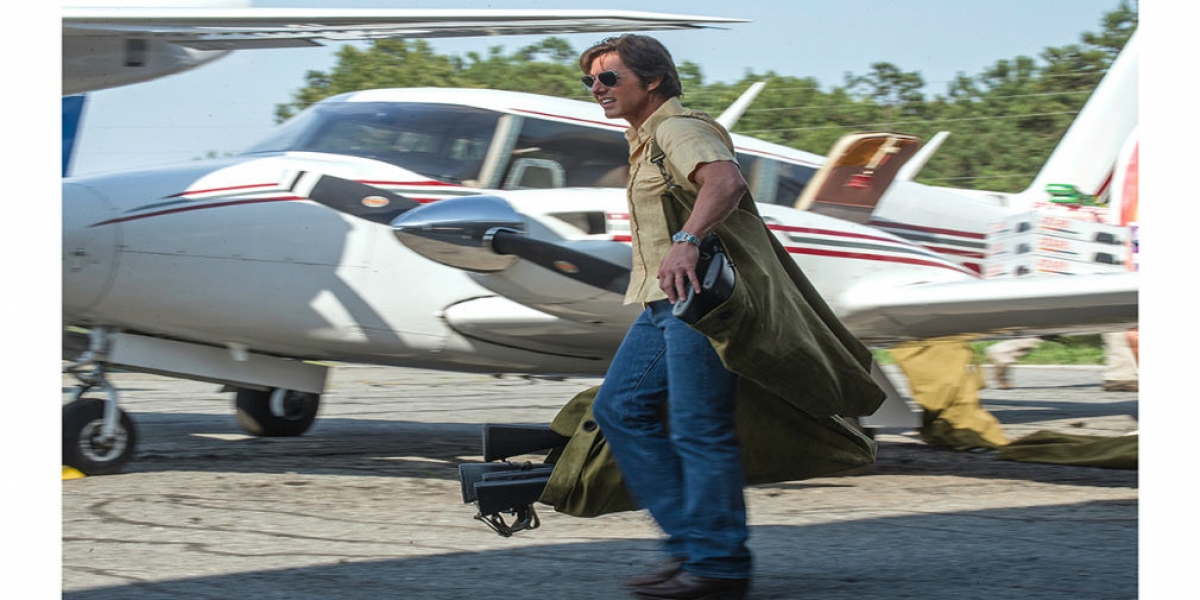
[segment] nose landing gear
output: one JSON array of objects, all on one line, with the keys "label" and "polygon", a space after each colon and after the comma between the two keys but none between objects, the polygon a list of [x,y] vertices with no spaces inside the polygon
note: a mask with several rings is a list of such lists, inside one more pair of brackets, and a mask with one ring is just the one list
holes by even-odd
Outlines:
[{"label": "nose landing gear", "polygon": [[[94,347],[83,354],[79,360],[66,368],[80,381],[71,402],[62,407],[62,461],[64,466],[72,467],[87,475],[116,474],[130,461],[135,453],[138,437],[133,421],[118,405],[117,393],[107,380],[103,363],[96,361]],[[106,393],[107,400],[82,397],[94,387]],[[92,336],[95,343],[103,333]]]}]

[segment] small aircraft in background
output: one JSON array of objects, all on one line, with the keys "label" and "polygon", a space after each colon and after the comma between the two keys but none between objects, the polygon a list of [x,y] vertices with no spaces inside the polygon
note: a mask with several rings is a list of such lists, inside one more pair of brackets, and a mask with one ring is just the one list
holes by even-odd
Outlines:
[{"label": "small aircraft in background", "polygon": [[915,183],[915,176],[949,134],[943,131],[923,146],[917,137],[893,133],[861,133],[848,135],[834,145],[819,173],[795,204],[796,208],[834,216],[878,228],[935,251],[978,272],[983,272],[987,236],[994,225],[1017,212],[1042,211],[1077,220],[1127,226],[1130,209],[1119,184],[1130,162],[1138,121],[1138,35],[1134,33],[1031,184],[1022,193],[1009,193],[941,187]]},{"label": "small aircraft in background", "polygon": [[[511,92],[433,88],[361,91],[328,98],[308,108],[240,156],[130,172],[63,179],[63,315],[65,356],[82,382],[64,409],[64,462],[89,474],[117,472],[132,457],[137,435],[104,371],[116,367],[221,383],[234,388],[238,420],[250,433],[273,436],[302,434],[317,416],[328,368],[313,361],[358,362],[473,372],[600,375],[637,311],[621,303],[631,261],[625,187],[628,152],[623,122],[605,119],[593,103]],[[870,346],[956,334],[1031,335],[1127,326],[1137,320],[1137,274],[986,280],[960,261],[870,224],[793,207],[827,160],[812,154],[734,134],[737,156],[767,224],[849,328]],[[990,197],[947,190],[911,199],[914,211],[947,211],[973,216],[980,227],[1016,211]],[[756,90],[752,90],[718,119],[731,128]],[[82,397],[93,388],[107,393],[107,401]],[[918,186],[902,177],[890,187]]]}]

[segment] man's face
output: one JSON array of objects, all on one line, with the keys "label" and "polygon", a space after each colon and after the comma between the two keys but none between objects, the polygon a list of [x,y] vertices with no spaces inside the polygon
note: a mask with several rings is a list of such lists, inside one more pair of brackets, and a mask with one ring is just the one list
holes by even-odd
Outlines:
[{"label": "man's face", "polygon": [[[611,52],[599,56],[592,62],[589,74],[596,78],[591,88],[592,95],[599,102],[607,118],[621,118],[629,121],[632,126],[637,127],[649,117],[657,106],[652,104],[650,90],[643,86],[638,78],[623,62],[617,52]],[[614,71],[618,74],[616,84],[607,87],[600,79],[600,74],[607,71]]]}]

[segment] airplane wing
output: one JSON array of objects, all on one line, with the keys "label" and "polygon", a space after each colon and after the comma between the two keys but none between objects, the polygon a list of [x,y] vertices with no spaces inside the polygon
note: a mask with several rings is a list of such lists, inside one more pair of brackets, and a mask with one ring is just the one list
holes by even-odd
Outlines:
[{"label": "airplane wing", "polygon": [[234,50],[320,46],[320,41],[355,41],[391,38],[429,38],[534,34],[558,34],[707,28],[720,24],[745,22],[737,19],[629,11],[581,10],[425,9],[336,9],[300,8],[64,7],[62,15],[63,94],[75,94],[145,81],[190,69],[217,59]]},{"label": "airplane wing", "polygon": [[341,41],[368,40],[396,37],[423,38],[657,30],[692,29],[745,21],[736,19],[632,11],[598,10],[356,9],[249,8],[237,9],[169,8],[67,8],[62,17],[64,36],[89,36],[148,37],[199,50],[227,50],[290,47],[319,45],[318,40]]},{"label": "airplane wing", "polygon": [[1095,332],[1136,327],[1138,319],[1138,273],[1129,272],[1091,275],[998,278],[880,289],[879,285],[863,285],[849,291],[838,300],[840,318],[863,341],[872,345],[973,333],[987,336],[1006,335],[1025,336]]}]

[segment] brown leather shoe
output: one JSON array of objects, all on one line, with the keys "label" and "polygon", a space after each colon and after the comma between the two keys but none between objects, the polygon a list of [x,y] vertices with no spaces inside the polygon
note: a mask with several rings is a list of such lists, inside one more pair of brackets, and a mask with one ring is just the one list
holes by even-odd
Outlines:
[{"label": "brown leather shoe", "polygon": [[683,558],[672,558],[657,568],[647,573],[626,579],[623,583],[627,588],[637,588],[661,583],[671,579],[680,572],[685,561]]},{"label": "brown leather shoe", "polygon": [[656,584],[631,589],[637,597],[649,600],[744,600],[749,587],[749,579],[722,579],[702,577],[681,570],[672,578]]}]

